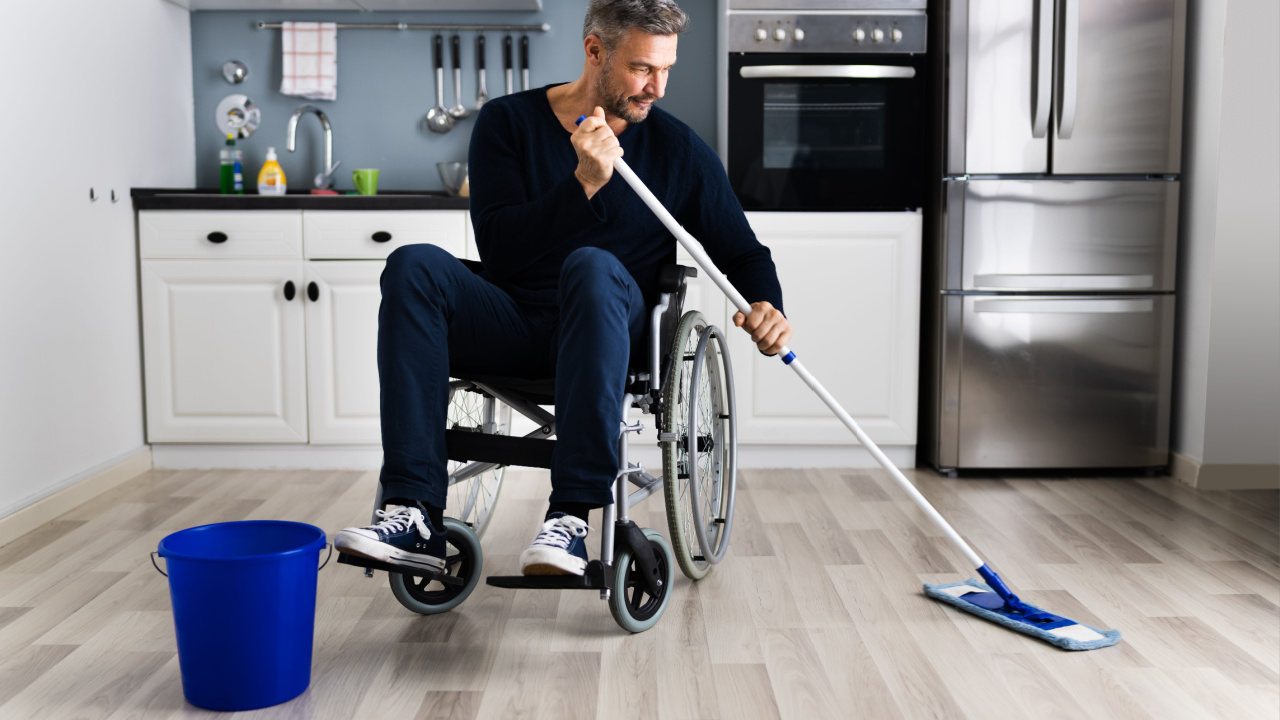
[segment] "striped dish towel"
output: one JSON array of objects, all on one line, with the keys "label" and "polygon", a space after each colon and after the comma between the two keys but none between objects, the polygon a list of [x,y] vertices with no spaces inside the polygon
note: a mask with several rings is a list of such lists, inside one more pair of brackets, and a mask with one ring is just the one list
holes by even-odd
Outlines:
[{"label": "striped dish towel", "polygon": [[336,100],[336,23],[296,22],[282,22],[283,72],[280,93],[317,100]]}]

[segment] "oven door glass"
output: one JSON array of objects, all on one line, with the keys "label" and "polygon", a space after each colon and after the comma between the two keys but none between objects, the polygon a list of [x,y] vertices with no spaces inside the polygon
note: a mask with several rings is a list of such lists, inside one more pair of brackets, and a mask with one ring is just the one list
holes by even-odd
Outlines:
[{"label": "oven door glass", "polygon": [[923,61],[912,56],[879,56],[817,55],[748,54],[730,56],[728,174],[741,203],[748,209],[805,210],[895,210],[920,207],[923,195],[923,155],[921,146],[925,141]]}]

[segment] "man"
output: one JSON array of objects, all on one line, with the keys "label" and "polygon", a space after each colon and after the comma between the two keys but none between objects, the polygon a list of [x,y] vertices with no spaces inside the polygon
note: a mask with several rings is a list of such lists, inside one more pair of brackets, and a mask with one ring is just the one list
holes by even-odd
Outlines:
[{"label": "man", "polygon": [[752,304],[751,315],[734,317],[764,353],[773,354],[788,342],[792,331],[781,311],[781,292],[769,251],[754,238],[715,153],[685,125],[652,104],[662,97],[688,17],[670,0],[590,0],[584,23],[584,70],[579,80],[491,99],[478,116],[470,144],[471,216],[485,273],[475,275],[445,251],[430,245],[407,245],[390,254],[382,279],[378,358],[381,384],[384,458],[381,480],[387,504],[375,526],[345,529],[334,538],[340,550],[415,568],[439,570],[445,551],[442,517],[448,484],[444,432],[451,369],[498,376],[555,377],[557,438],[551,475],[553,489],[543,527],[519,561],[524,574],[582,574],[586,564],[587,511],[613,502],[611,488],[617,469],[617,437],[626,372],[633,349],[643,349],[649,307],[657,301],[659,268],[674,261],[676,241],[623,181],[612,182],[614,160],[622,156],[678,220],[703,244],[711,258]]}]

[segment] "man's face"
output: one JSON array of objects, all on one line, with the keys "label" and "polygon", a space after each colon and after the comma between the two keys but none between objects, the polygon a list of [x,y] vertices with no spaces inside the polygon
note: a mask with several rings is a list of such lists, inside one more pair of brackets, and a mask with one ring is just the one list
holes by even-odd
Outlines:
[{"label": "man's face", "polygon": [[631,123],[639,123],[646,119],[653,102],[664,95],[669,70],[676,62],[677,35],[653,35],[632,27],[623,37],[613,51],[606,54],[603,66],[596,82],[596,93],[605,112]]}]

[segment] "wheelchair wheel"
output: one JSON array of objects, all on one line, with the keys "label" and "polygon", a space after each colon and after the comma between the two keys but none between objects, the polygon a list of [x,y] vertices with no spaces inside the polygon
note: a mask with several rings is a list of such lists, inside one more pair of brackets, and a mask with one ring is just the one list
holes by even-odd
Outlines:
[{"label": "wheelchair wheel", "polygon": [[657,595],[650,594],[630,548],[619,548],[615,554],[615,577],[611,589],[609,604],[610,611],[618,625],[629,632],[638,633],[649,629],[656,624],[669,604],[674,561],[671,547],[659,532],[651,529],[643,529],[644,533],[655,556],[658,576],[662,583]]},{"label": "wheelchair wheel", "polygon": [[661,430],[676,440],[662,443],[666,510],[675,557],[685,575],[694,581],[703,578],[724,556],[731,536],[736,482],[736,407],[731,366],[723,334],[695,310],[683,316],[673,340],[671,369],[663,394]]},{"label": "wheelchair wheel", "polygon": [[[494,468],[461,480],[455,480],[455,473],[469,463],[450,460],[448,466],[450,477],[445,515],[456,518],[469,525],[478,537],[483,537],[496,506],[506,466]],[[504,435],[509,434],[511,425],[511,407],[479,391],[469,381],[455,380],[450,383],[450,401],[448,409],[448,429]]]},{"label": "wheelchair wheel", "polygon": [[389,582],[394,596],[404,607],[419,614],[428,615],[446,612],[461,604],[475,588],[482,574],[483,557],[479,540],[470,527],[454,518],[448,517],[444,520],[447,541],[446,570],[451,582],[442,583],[437,576],[417,576],[399,573],[388,573]]}]

